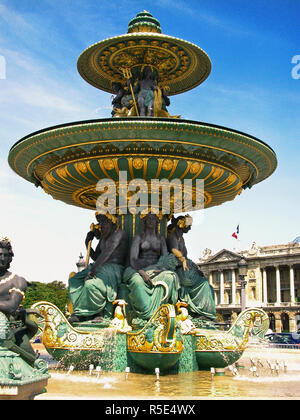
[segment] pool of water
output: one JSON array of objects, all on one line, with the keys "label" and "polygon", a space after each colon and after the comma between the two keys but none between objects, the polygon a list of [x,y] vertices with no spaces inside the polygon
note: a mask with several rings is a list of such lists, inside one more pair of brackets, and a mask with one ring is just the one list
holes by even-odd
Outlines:
[{"label": "pool of water", "polygon": [[[48,382],[47,393],[37,396],[36,399],[91,399],[114,400],[132,399],[137,400],[151,399],[155,400],[164,399],[170,400],[183,399],[300,399],[300,350],[290,350],[258,348],[254,349],[247,349],[239,362],[242,367],[238,368],[236,377],[227,367],[223,376],[212,375],[210,371],[201,371],[171,375],[161,375],[157,381],[155,373],[146,375],[130,373],[110,373],[104,372],[99,374],[95,371],[90,375],[88,371],[74,371],[69,374],[50,364],[50,371],[51,377]],[[251,370],[254,361],[256,368],[256,373]],[[257,363],[260,358],[261,364]]]}]

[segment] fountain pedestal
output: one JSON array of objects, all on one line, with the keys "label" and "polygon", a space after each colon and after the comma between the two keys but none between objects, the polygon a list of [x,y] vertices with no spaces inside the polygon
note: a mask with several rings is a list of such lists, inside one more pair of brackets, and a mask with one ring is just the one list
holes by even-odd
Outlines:
[{"label": "fountain pedestal", "polygon": [[37,395],[47,391],[45,388],[47,385],[49,376],[46,362],[40,359],[37,359],[32,366],[23,360],[20,355],[5,348],[5,339],[7,338],[8,330],[8,322],[5,316],[0,311],[0,400],[9,400],[13,399],[20,400],[32,400]]}]

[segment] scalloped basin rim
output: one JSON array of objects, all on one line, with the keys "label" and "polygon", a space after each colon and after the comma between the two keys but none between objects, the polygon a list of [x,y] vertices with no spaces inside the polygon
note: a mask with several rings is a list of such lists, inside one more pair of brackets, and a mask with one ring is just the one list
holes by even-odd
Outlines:
[{"label": "scalloped basin rim", "polygon": [[31,133],[23,137],[14,144],[10,149],[10,152],[16,146],[23,141],[29,138],[52,130],[86,124],[106,122],[120,122],[118,121],[127,122],[131,121],[141,122],[145,121],[166,122],[170,122],[174,124],[178,124],[182,123],[187,124],[193,124],[210,128],[220,129],[225,131],[229,131],[233,133],[248,137],[260,143],[268,148],[276,155],[274,151],[268,144],[254,136],[231,128],[210,123],[198,121],[182,119],[145,117],[142,118],[138,117],[121,117],[119,118],[107,118],[99,119],[83,120],[60,124],[48,127]]}]

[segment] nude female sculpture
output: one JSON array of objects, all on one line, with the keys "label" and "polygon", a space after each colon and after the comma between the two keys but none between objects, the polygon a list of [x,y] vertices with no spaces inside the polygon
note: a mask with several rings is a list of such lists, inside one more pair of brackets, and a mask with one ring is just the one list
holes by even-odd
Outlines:
[{"label": "nude female sculpture", "polygon": [[146,216],[141,216],[144,223],[144,231],[136,235],[133,240],[130,251],[130,267],[126,268],[123,278],[124,283],[127,285],[129,302],[136,317],[143,320],[148,320],[162,304],[167,303],[176,304],[178,295],[177,291],[179,286],[177,276],[174,271],[177,263],[176,258],[168,253],[165,238],[157,233],[157,227],[159,220],[155,214],[148,213]]}]

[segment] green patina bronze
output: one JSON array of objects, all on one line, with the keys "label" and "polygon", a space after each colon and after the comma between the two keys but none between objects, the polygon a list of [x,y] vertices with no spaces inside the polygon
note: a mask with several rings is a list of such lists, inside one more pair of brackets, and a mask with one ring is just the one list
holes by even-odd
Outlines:
[{"label": "green patina bronze", "polygon": [[[105,222],[99,222],[99,231],[91,229],[86,238],[87,250],[94,263],[69,278],[69,293],[74,311],[69,320],[49,302],[41,302],[36,305],[45,318],[43,341],[50,354],[66,366],[73,362],[79,368],[95,362],[105,370],[122,371],[129,365],[135,372],[147,372],[159,367],[163,372],[172,373],[227,366],[240,358],[247,342],[249,329],[259,320],[258,331],[265,331],[267,323],[266,313],[254,308],[241,314],[229,332],[223,333],[215,328],[216,313],[213,292],[206,278],[188,257],[180,229],[176,229],[175,245],[168,227],[168,221],[180,203],[181,212],[197,210],[196,181],[205,180],[201,207],[208,208],[233,200],[244,191],[269,177],[276,169],[277,159],[273,150],[261,140],[233,129],[169,115],[170,96],[190,90],[205,81],[211,70],[211,61],[202,49],[192,43],[163,34],[159,21],[144,10],[129,22],[127,33],[95,43],[81,54],[77,63],[78,72],[90,84],[115,96],[112,102],[112,118],[74,122],[47,128],[26,136],[12,146],[8,159],[11,168],[20,176],[42,189],[52,197],[68,204],[92,210],[99,210],[99,180],[110,180],[115,185],[116,213],[109,220],[112,227],[105,231]],[[151,206],[152,181],[191,181],[191,191],[184,184],[181,198],[171,197],[167,204],[161,197],[156,204],[155,224],[130,209],[132,194],[129,188],[131,181],[143,180],[148,199],[146,208]],[[183,199],[185,193],[190,194],[192,204],[189,209]],[[118,251],[121,242],[126,244],[126,256]],[[95,238],[100,241],[94,250],[90,242]],[[122,194],[123,188],[127,189],[125,200]]]},{"label": "green patina bronze", "polygon": [[[18,174],[31,182],[41,186],[54,198],[76,206],[95,209],[97,196],[96,185],[99,179],[108,178],[118,182],[120,171],[126,171],[128,180],[142,178],[146,180],[166,178],[170,180],[180,178],[185,174],[185,179],[194,178],[205,179],[207,196],[205,207],[211,207],[235,198],[243,189],[262,181],[273,173],[277,165],[276,157],[272,149],[261,141],[250,136],[225,128],[181,120],[165,120],[148,118],[143,121],[137,118],[122,118],[74,123],[59,127],[50,128],[24,138],[13,146],[9,155],[9,164]],[[214,188],[229,179],[228,188],[223,191]],[[135,165],[134,159],[141,159],[141,166]]]},{"label": "green patina bronze", "polygon": [[19,353],[12,351],[7,348],[7,341],[9,338],[11,331],[7,317],[2,313],[0,311],[0,399],[32,399],[38,394],[44,392],[48,381],[49,376],[46,362],[40,359],[36,359],[33,363],[29,364],[26,360],[26,354],[23,358]]},{"label": "green patina bronze", "polygon": [[66,368],[73,364],[77,370],[86,369],[91,363],[105,371],[124,372],[126,367],[130,367],[131,372],[140,373],[153,373],[155,368],[159,368],[162,372],[170,374],[200,370],[207,370],[212,367],[221,368],[231,365],[241,357],[248,343],[250,327],[255,336],[262,338],[269,327],[269,320],[267,315],[263,310],[256,308],[249,308],[240,314],[230,329],[224,332],[216,329],[199,328],[187,330],[179,319],[172,304],[162,305],[158,310],[141,329],[134,331],[121,332],[111,326],[96,324],[89,322],[82,323],[72,326],[60,311],[52,304],[48,302],[39,302],[32,307],[39,310],[45,318],[43,342],[48,352]]}]

